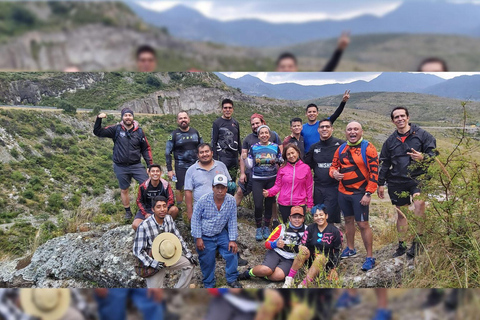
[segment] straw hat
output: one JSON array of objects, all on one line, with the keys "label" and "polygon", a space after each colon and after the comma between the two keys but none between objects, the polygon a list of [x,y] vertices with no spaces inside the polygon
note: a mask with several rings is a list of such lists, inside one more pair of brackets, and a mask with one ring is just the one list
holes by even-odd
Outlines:
[{"label": "straw hat", "polygon": [[166,266],[171,266],[178,262],[182,254],[182,247],[179,239],[172,233],[163,232],[157,236],[154,240],[152,244],[152,255],[155,260],[165,263]]},{"label": "straw hat", "polygon": [[34,289],[20,289],[20,302],[25,313],[38,318],[46,320],[57,320],[64,316],[70,305],[71,297],[69,289],[36,288]]}]

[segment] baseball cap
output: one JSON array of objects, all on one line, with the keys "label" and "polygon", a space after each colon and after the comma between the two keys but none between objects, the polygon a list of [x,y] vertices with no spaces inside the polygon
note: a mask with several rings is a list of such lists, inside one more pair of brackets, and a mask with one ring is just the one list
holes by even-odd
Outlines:
[{"label": "baseball cap", "polygon": [[304,211],[302,207],[300,206],[293,206],[291,209],[290,217],[291,216],[297,214],[299,214],[303,216],[304,216]]},{"label": "baseball cap", "polygon": [[222,174],[219,174],[215,176],[213,182],[213,186],[219,185],[219,184],[224,186],[227,187],[228,187],[228,180],[226,176]]}]

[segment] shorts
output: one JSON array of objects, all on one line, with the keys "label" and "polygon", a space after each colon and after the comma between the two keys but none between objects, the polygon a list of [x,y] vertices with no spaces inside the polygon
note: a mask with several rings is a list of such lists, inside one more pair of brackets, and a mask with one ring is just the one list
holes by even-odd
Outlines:
[{"label": "shorts", "polygon": [[127,190],[130,186],[132,177],[140,184],[149,178],[145,168],[141,163],[125,166],[121,166],[114,163],[113,165],[113,169],[119,183],[120,190]]},{"label": "shorts", "polygon": [[284,273],[286,277],[289,273],[294,260],[292,259],[287,259],[278,254],[276,251],[272,250],[267,250],[267,252],[263,261],[262,264],[268,267],[274,272],[277,267],[281,269]]},{"label": "shorts", "polygon": [[360,200],[364,197],[364,193],[360,194],[347,195],[340,192],[338,194],[338,200],[341,211],[342,210],[344,217],[355,216],[355,221],[360,222],[365,222],[369,220],[369,206],[364,206],[360,204]]},{"label": "shorts", "polygon": [[184,187],[185,178],[188,168],[185,168],[175,167],[175,175],[177,179],[177,181],[175,186],[176,190],[182,191]]},{"label": "shorts", "polygon": [[411,197],[416,193],[421,193],[421,188],[420,190],[419,182],[415,180],[411,180],[404,183],[399,184],[391,183],[388,184],[388,193],[390,197],[392,204],[399,207],[411,204]]},{"label": "shorts", "polygon": [[248,194],[252,192],[252,182],[251,171],[250,173],[246,173],[246,178],[247,180],[245,184],[244,184],[239,181],[238,184],[238,185],[242,191],[243,195],[243,196],[247,196]]},{"label": "shorts", "polygon": [[316,205],[320,204],[324,204],[326,208],[325,209],[328,214],[327,223],[341,223],[340,208],[338,200],[338,196],[339,192],[338,190],[338,186],[326,187],[322,187],[315,183],[314,186],[314,204]]}]

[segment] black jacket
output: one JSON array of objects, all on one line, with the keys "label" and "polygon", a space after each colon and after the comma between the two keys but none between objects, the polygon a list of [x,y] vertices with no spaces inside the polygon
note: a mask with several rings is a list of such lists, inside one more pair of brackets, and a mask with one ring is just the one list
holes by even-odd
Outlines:
[{"label": "black jacket", "polygon": [[138,122],[134,121],[134,126],[132,129],[128,130],[124,127],[122,123],[116,125],[108,126],[104,128],[101,127],[102,119],[97,117],[93,132],[97,137],[106,137],[110,138],[114,141],[113,154],[113,162],[120,166],[125,166],[137,164],[141,162],[142,155],[148,165],[153,164],[151,149],[149,144],[142,129],[139,127]]},{"label": "black jacket", "polygon": [[[381,166],[379,174],[378,185],[381,186],[385,185],[385,182],[396,183],[401,183],[406,182],[419,176],[426,173],[429,162],[433,157],[437,155],[436,150],[436,140],[431,134],[412,123],[410,131],[407,135],[400,135],[396,129],[386,140],[383,145],[379,159],[381,162]],[[417,163],[406,153],[413,149],[424,154],[424,161]]]},{"label": "black jacket", "polygon": [[329,176],[329,169],[332,163],[335,152],[345,141],[332,136],[325,141],[320,140],[319,142],[313,144],[305,156],[304,162],[310,166],[314,171],[314,183],[322,187],[331,187],[338,186],[338,181],[334,179]]}]

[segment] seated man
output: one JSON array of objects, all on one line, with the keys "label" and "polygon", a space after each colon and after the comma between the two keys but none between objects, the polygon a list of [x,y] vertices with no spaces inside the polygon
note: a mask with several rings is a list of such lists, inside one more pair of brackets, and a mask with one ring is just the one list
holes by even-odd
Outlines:
[{"label": "seated man", "polygon": [[304,224],[304,215],[303,208],[299,206],[295,206],[291,208],[288,226],[281,224],[270,234],[265,243],[265,247],[268,249],[262,264],[250,269],[239,275],[238,280],[247,280],[253,277],[264,277],[272,281],[283,281],[288,274],[293,263],[295,257],[298,252],[298,246],[301,242],[306,227]]},{"label": "seated man", "polygon": [[[165,269],[173,270],[182,269],[182,274],[174,288],[184,288],[188,287],[194,273],[194,266],[198,264],[190,251],[187,247],[171,216],[167,214],[167,199],[162,196],[157,196],[154,200],[153,214],[139,225],[135,236],[133,252],[135,256],[139,259],[143,267],[147,269],[146,283],[148,288],[162,288],[165,276]],[[165,262],[152,258],[151,253],[154,239],[163,232],[168,233],[172,233],[177,237],[181,244],[183,254],[174,264],[168,265],[169,259],[172,255],[163,255],[163,251],[159,253],[165,258]],[[168,241],[166,251],[178,253],[179,248],[172,249],[173,241]],[[155,250],[162,249],[161,244]],[[156,252],[152,254],[156,255]]]},{"label": "seated man", "polygon": [[138,190],[137,203],[139,209],[132,224],[132,228],[136,230],[140,224],[147,218],[153,214],[153,201],[156,196],[163,196],[168,199],[167,203],[168,209],[167,213],[172,216],[174,221],[179,211],[174,204],[174,198],[172,189],[168,182],[161,178],[162,172],[160,165],[156,164],[152,164],[149,168],[149,178],[140,185]]}]

